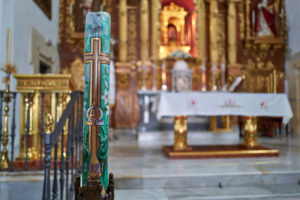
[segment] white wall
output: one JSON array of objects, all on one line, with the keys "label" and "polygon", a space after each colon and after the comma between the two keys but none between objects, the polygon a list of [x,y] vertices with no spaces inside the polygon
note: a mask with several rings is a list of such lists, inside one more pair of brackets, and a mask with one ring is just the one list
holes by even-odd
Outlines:
[{"label": "white wall", "polygon": [[293,60],[296,55],[300,52],[300,22],[299,24],[300,18],[300,14],[299,10],[300,6],[300,0],[286,0],[287,23],[288,33],[288,50],[286,54],[286,59],[285,68],[286,76],[285,89],[286,93],[291,92],[292,92],[289,88],[289,84],[292,84],[289,80],[290,69],[290,65],[289,61]]},{"label": "white wall", "polygon": [[46,40],[46,41],[50,40],[53,45],[57,47],[58,39],[59,13],[59,0],[52,0],[52,18],[50,21],[47,17],[33,0],[14,0],[15,2],[14,11],[15,15],[14,20],[14,37],[13,49],[15,50],[13,53],[14,57],[13,58],[14,62],[18,69],[18,73],[23,74],[28,74],[33,73],[33,67],[30,60],[31,56],[31,28],[34,27]]},{"label": "white wall", "polygon": [[300,5],[300,0],[286,0],[287,19],[288,31],[288,41],[289,51],[288,53],[289,57],[294,55],[295,54],[300,51],[300,22],[299,24],[300,18],[300,11],[299,13]]},{"label": "white wall", "polygon": [[[13,25],[13,19],[14,15],[11,13],[13,13],[13,9],[14,1],[12,1],[0,0],[0,65],[1,69],[3,66],[6,62],[7,53],[6,48],[7,42],[6,44],[7,36],[7,30],[10,26],[10,29]],[[2,82],[3,77],[5,76],[4,72],[1,71],[0,74],[0,90],[5,88],[3,83]]]},{"label": "white wall", "polygon": [[[31,41],[32,37],[31,30],[33,28],[39,32],[47,41],[51,41],[52,45],[57,49],[59,29],[59,0],[52,0],[52,18],[51,20],[45,15],[37,4],[32,0],[0,0],[0,65],[5,64],[7,52],[6,51],[7,29],[11,27],[12,37],[12,43],[11,62],[17,67],[17,73],[24,74],[33,74],[33,67],[31,61]],[[19,131],[20,123],[20,95],[18,95],[16,106],[16,127],[15,150],[15,156],[18,156],[19,150],[19,137],[20,129]],[[5,76],[4,72],[0,71],[0,90],[5,88],[5,86],[2,82],[2,78]],[[16,81],[12,77],[11,86],[11,90],[16,92]],[[9,124],[9,132],[10,130],[11,124]],[[9,146],[10,148],[10,141]]]},{"label": "white wall", "polygon": [[[31,63],[31,28],[35,28],[47,41],[51,41],[52,45],[56,47],[58,42],[59,10],[59,0],[52,0],[52,18],[50,21],[47,17],[33,0],[0,0],[0,64],[6,63],[6,38],[7,28],[10,27],[12,32],[12,47],[11,60],[14,65],[16,65],[17,73],[25,74],[29,74],[33,73],[33,67]],[[12,84],[12,90],[16,89],[15,88],[15,82],[13,79]],[[4,89],[4,85],[0,83],[0,89]],[[3,76],[3,73],[0,71],[0,80]]]}]

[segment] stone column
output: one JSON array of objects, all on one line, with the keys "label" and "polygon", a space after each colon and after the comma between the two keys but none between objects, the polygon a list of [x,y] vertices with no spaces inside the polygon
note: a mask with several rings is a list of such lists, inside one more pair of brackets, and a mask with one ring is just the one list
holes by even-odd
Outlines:
[{"label": "stone column", "polygon": [[149,55],[148,45],[149,35],[149,15],[148,4],[148,0],[141,0],[140,15],[141,15],[140,20],[140,59],[144,61],[148,59]]},{"label": "stone column", "polygon": [[218,1],[216,0],[210,0],[210,59],[211,63],[217,64],[218,62],[218,13],[219,15],[218,6]]},{"label": "stone column", "polygon": [[236,7],[235,0],[229,0],[228,3],[228,14],[227,18],[228,24],[228,63],[231,64],[236,64],[237,57],[236,38]]},{"label": "stone column", "polygon": [[152,29],[151,46],[151,50],[152,58],[154,61],[159,59],[159,49],[160,43],[159,30],[160,20],[159,16],[161,7],[161,3],[160,0],[152,0],[151,8],[152,12],[151,19]]},{"label": "stone column", "polygon": [[198,28],[197,39],[198,45],[197,43],[198,49],[198,56],[204,63],[206,59],[207,54],[206,56],[206,16],[205,1],[203,0],[198,0],[196,5],[197,7],[197,16],[198,14],[197,24]]},{"label": "stone column", "polygon": [[127,0],[120,0],[119,9],[119,62],[126,62],[127,60]]}]

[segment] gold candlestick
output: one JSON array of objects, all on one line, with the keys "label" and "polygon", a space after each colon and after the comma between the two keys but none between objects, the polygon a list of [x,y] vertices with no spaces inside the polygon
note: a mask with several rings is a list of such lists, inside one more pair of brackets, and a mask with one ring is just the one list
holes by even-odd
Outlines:
[{"label": "gold candlestick", "polygon": [[2,142],[3,148],[1,153],[0,162],[0,169],[3,170],[8,170],[9,166],[10,166],[10,162],[8,158],[8,154],[7,147],[6,147],[8,144],[8,128],[9,104],[10,100],[9,89],[9,84],[6,84],[6,88],[5,92],[4,101],[6,104],[4,109],[5,113],[4,118],[4,127],[2,135]]},{"label": "gold candlestick", "polygon": [[4,126],[2,136],[2,143],[3,147],[0,158],[0,170],[8,170],[9,166],[10,166],[10,162],[8,158],[8,154],[7,147],[9,139],[8,136],[8,119],[9,113],[10,93],[10,86],[9,88],[10,82],[10,76],[11,74],[16,72],[16,68],[12,65],[10,64],[11,42],[11,31],[12,30],[8,29],[7,34],[7,63],[4,68],[0,69],[5,72],[8,75],[2,81],[6,84],[6,88],[4,98],[5,105],[4,112],[5,110],[4,120]]}]

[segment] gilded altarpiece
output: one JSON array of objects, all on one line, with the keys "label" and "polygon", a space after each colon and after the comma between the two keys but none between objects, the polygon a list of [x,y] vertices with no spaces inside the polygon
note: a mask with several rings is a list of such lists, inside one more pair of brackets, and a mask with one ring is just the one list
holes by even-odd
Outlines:
[{"label": "gilded altarpiece", "polygon": [[[139,119],[139,113],[137,97],[137,91],[143,88],[149,90],[153,89],[160,90],[162,83],[162,64],[166,63],[166,81],[169,89],[172,86],[170,72],[176,59],[172,58],[161,58],[160,49],[166,45],[163,30],[170,29],[169,38],[172,39],[172,27],[163,23],[161,16],[164,9],[172,4],[177,9],[185,12],[192,19],[182,26],[181,34],[177,36],[183,45],[195,46],[194,50],[189,52],[192,56],[186,60],[193,71],[192,80],[193,78],[192,89],[200,91],[205,84],[208,91],[212,89],[213,85],[212,65],[216,65],[216,86],[219,91],[222,87],[222,73],[225,73],[225,82],[229,87],[238,76],[243,77],[244,81],[237,89],[237,91],[254,92],[284,92],[284,57],[287,47],[287,35],[285,1],[280,0],[154,0],[103,0],[104,10],[110,11],[112,19],[112,37],[118,42],[112,48],[114,54],[117,91],[116,110],[116,127],[135,127]],[[68,72],[81,67],[80,61],[83,57],[83,32],[79,29],[82,25],[81,16],[97,7],[97,1],[61,0],[60,23],[60,44],[62,68]],[[253,72],[253,68],[262,72],[259,76]],[[226,68],[223,72],[220,64],[225,64]],[[254,79],[256,88],[251,87]],[[205,64],[206,69],[203,71],[202,65]],[[195,41],[191,41],[194,35]],[[169,20],[174,24],[174,20]]]}]

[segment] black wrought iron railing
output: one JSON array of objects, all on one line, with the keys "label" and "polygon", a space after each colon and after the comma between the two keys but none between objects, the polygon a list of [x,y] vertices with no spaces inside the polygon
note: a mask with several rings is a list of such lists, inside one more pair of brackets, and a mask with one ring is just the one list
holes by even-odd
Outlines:
[{"label": "black wrought iron railing", "polygon": [[[44,170],[43,199],[68,199],[72,198],[69,191],[74,189],[75,177],[81,173],[82,126],[83,114],[83,92],[77,91],[70,93],[66,92],[62,93],[40,92],[42,93],[23,93],[0,91],[0,152],[1,156],[0,163],[0,171],[15,171]],[[16,140],[18,135],[17,130],[19,131],[20,139]],[[19,105],[21,109],[17,109]],[[19,148],[19,152],[15,151]]]},{"label": "black wrought iron railing", "polygon": [[[44,170],[44,140],[45,134],[44,123],[46,114],[51,113],[53,117],[54,121],[53,127],[55,127],[58,121],[71,98],[76,94],[81,98],[83,98],[83,93],[78,91],[71,93],[66,92],[54,93],[50,92],[30,93],[24,93],[0,91],[0,152],[1,156],[0,163],[0,171],[21,171]],[[59,143],[57,152],[53,150],[52,157],[56,152],[59,159],[62,157],[63,161],[67,160],[65,155],[70,154],[70,149],[67,148],[67,139],[70,129],[66,123],[64,126],[64,137],[59,137]],[[82,106],[77,106],[79,99],[76,102],[76,111],[74,120],[79,120],[82,115]],[[79,142],[82,136],[76,135],[70,143],[71,146]],[[77,168],[79,165],[72,156],[70,163],[72,168]],[[76,125],[73,132],[79,133],[80,128],[78,122],[74,122]],[[74,154],[78,155],[79,149],[74,148]],[[6,151],[7,156],[2,156],[4,151]],[[77,155],[77,161],[79,158]],[[77,169],[77,174],[79,169]]]},{"label": "black wrought iron railing", "polygon": [[[45,170],[44,174],[43,193],[42,198],[43,200],[58,199],[70,199],[74,196],[69,193],[74,190],[75,177],[81,173],[80,154],[81,156],[82,138],[83,102],[83,96],[82,92],[73,92],[71,95],[71,99],[67,105],[58,121],[54,120],[57,116],[53,118],[49,113],[45,120],[45,124],[46,130],[44,136],[44,166]],[[64,135],[66,123],[68,131],[67,135]],[[58,151],[60,148],[61,154],[60,158],[58,158]],[[51,129],[53,122],[55,124],[53,132]],[[50,170],[53,169],[52,177],[50,177]],[[60,173],[59,178],[58,177],[58,168]],[[53,161],[52,158],[52,153],[53,155]]]}]

